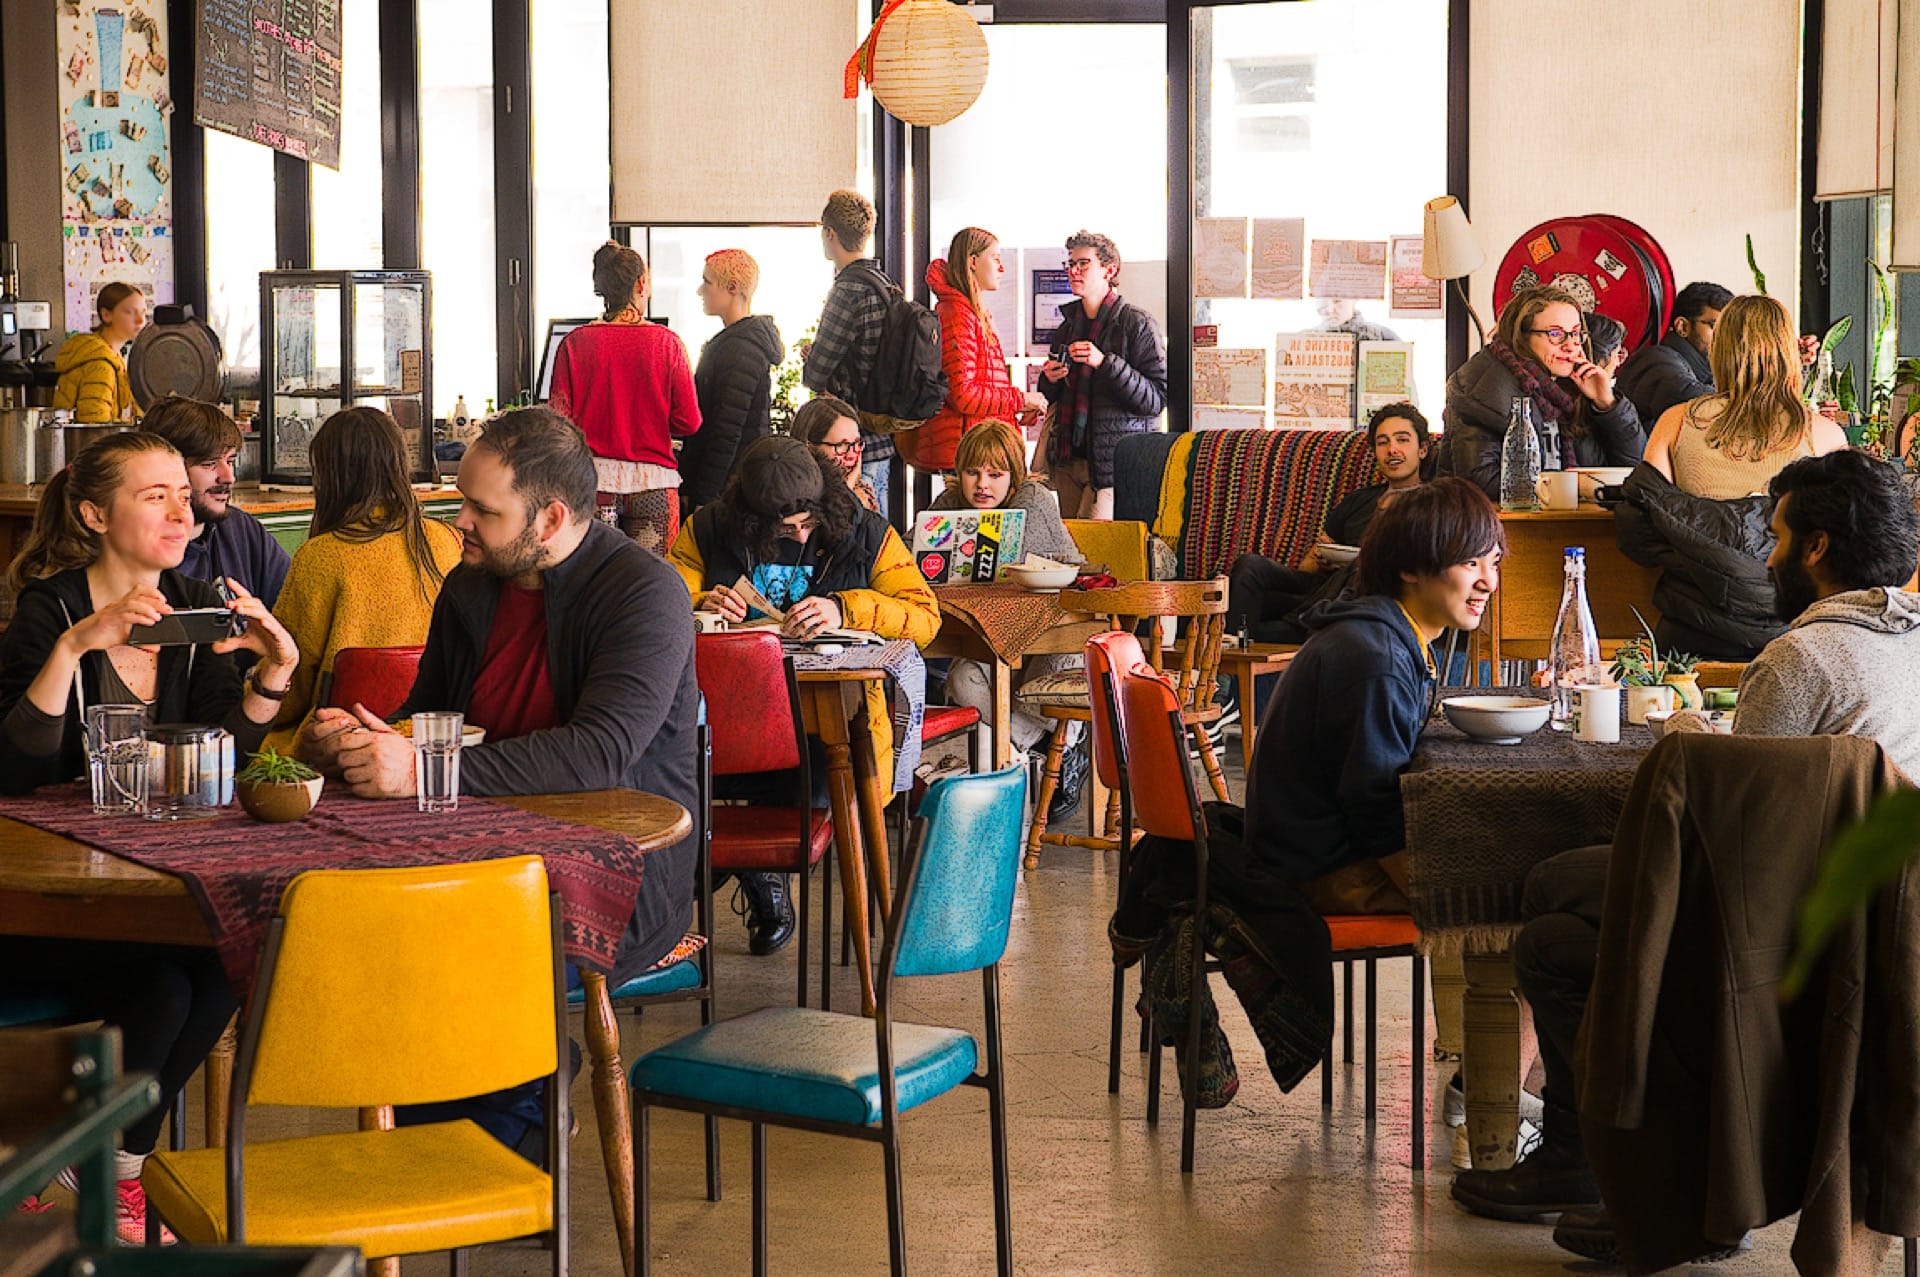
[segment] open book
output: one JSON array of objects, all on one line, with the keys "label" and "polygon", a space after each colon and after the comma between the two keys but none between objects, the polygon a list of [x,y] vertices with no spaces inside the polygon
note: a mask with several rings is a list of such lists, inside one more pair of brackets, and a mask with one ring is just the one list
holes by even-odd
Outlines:
[{"label": "open book", "polygon": [[[778,628],[784,624],[785,612],[766,599],[747,577],[742,576],[730,587],[745,600],[751,608],[765,614],[764,618],[743,623],[730,627],[735,629]],[[823,643],[848,644],[881,644],[887,640],[869,630],[846,628],[827,628],[805,640],[782,635],[783,642],[805,646]]]}]

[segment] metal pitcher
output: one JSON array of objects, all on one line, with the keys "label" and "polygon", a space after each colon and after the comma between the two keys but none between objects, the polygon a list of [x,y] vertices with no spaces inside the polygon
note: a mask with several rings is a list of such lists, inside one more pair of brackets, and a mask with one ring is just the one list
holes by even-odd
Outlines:
[{"label": "metal pitcher", "polygon": [[146,815],[151,819],[172,820],[210,817],[234,800],[235,742],[230,733],[213,726],[170,724],[148,728],[150,772]]}]

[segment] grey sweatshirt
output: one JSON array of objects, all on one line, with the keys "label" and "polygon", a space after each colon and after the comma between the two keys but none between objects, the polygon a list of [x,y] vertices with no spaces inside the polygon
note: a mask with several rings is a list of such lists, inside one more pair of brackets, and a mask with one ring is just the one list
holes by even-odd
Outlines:
[{"label": "grey sweatshirt", "polygon": [[[1023,553],[1041,555],[1065,563],[1080,565],[1086,561],[1064,526],[1055,495],[1035,480],[1027,479],[1007,497],[1002,508],[1027,511],[1022,542]],[[956,510],[968,508],[956,477],[934,500],[928,508],[934,510]]]},{"label": "grey sweatshirt", "polygon": [[1833,595],[1808,607],[1781,636],[1768,643],[1741,678],[1735,733],[1765,736],[1858,735],[1876,740],[1896,766],[1910,778],[1920,778],[1920,597],[1902,590],[1876,588]]}]

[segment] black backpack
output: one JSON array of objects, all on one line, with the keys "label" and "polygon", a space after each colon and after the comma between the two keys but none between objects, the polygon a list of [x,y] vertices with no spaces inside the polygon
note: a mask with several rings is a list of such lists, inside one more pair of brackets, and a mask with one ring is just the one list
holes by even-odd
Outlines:
[{"label": "black backpack", "polygon": [[855,405],[862,410],[918,423],[934,416],[945,402],[948,386],[942,366],[940,326],[935,312],[913,300],[883,274],[871,268],[860,268],[859,279],[879,293],[886,308],[881,340],[866,384],[854,388]]}]

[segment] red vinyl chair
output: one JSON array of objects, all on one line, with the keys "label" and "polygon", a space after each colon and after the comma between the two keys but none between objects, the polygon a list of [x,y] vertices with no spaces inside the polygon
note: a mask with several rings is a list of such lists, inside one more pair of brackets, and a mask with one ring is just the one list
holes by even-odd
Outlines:
[{"label": "red vinyl chair", "polygon": [[[1194,859],[1196,915],[1204,916],[1208,906],[1207,824],[1188,762],[1179,698],[1163,676],[1141,662],[1119,671],[1118,719],[1131,794],[1131,817],[1145,833],[1192,843]],[[1417,948],[1419,932],[1409,915],[1327,916],[1334,961],[1367,963],[1366,1026],[1366,1118],[1375,1117],[1376,1028],[1375,963],[1381,958],[1405,956],[1412,960],[1412,1144],[1415,1164],[1425,1164],[1425,963]],[[1189,1016],[1183,1096],[1182,1172],[1191,1173],[1193,1166],[1201,1015]],[[1194,945],[1190,999],[1196,1006],[1207,974],[1220,968],[1206,959],[1204,945]],[[1161,1051],[1154,1046],[1149,1071],[1148,1122],[1157,1122]],[[1331,1106],[1331,1042],[1322,1063],[1324,1106]],[[1351,1020],[1351,986],[1347,1016]]]},{"label": "red vinyl chair", "polygon": [[381,718],[390,718],[402,706],[413,688],[424,647],[343,648],[336,654],[329,689],[322,699],[327,706],[350,708],[357,702]]},{"label": "red vinyl chair", "polygon": [[[1117,797],[1119,808],[1119,874],[1118,897],[1124,897],[1133,854],[1133,815],[1116,672],[1146,663],[1144,653],[1135,634],[1110,630],[1091,637],[1085,645],[1084,666],[1089,689],[1091,748],[1093,764],[1100,781]],[[1116,962],[1113,973],[1108,1088],[1109,1094],[1118,1094],[1120,1071],[1120,1047],[1124,1010],[1125,969]],[[1150,1044],[1143,1024],[1141,1051],[1146,1051]]]},{"label": "red vinyl chair", "polygon": [[[711,815],[711,861],[715,871],[797,873],[799,947],[797,1005],[807,1006],[811,869],[832,846],[833,834],[829,811],[810,807],[812,789],[808,749],[794,668],[775,632],[762,630],[703,633],[696,637],[696,674],[708,706],[714,778],[774,772],[797,772],[797,806],[714,804]],[[829,871],[823,875],[822,925],[819,939],[822,1010],[831,1010],[830,949],[832,906]]]}]

